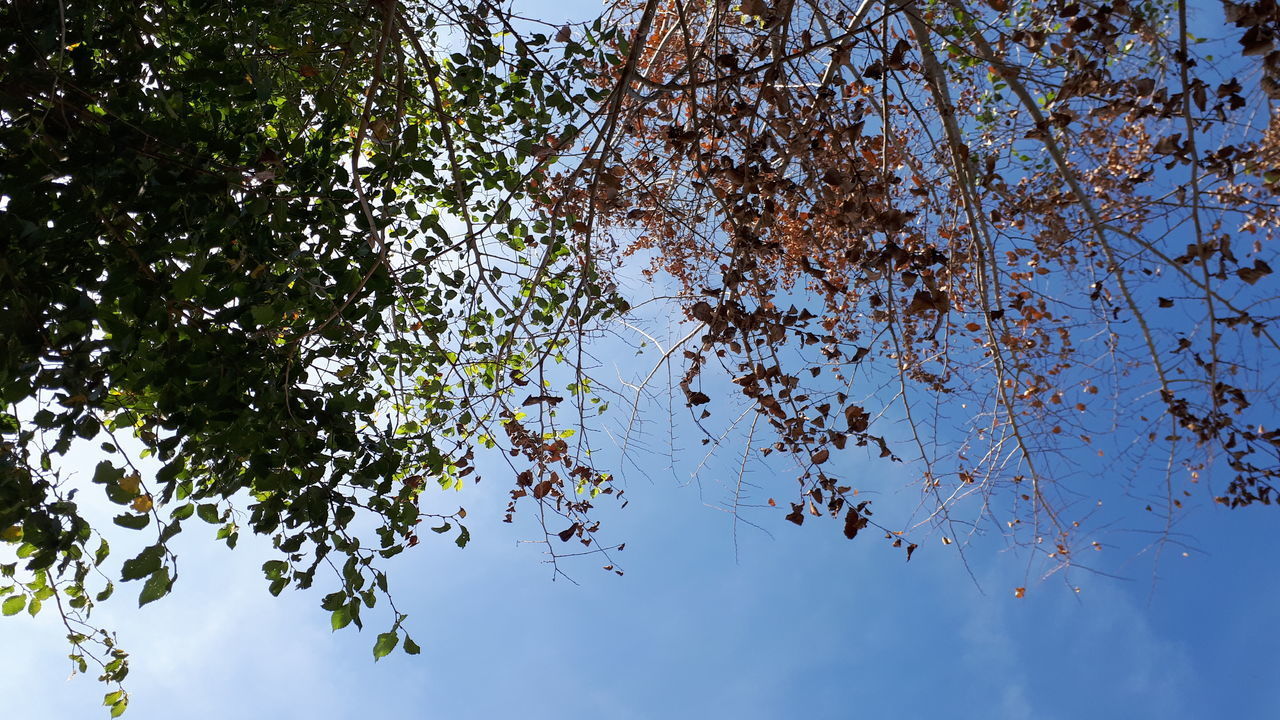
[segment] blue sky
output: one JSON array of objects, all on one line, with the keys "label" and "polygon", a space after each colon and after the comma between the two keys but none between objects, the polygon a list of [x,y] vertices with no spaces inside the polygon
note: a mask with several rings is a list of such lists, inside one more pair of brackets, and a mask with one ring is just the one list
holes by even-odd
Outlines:
[{"label": "blue sky", "polygon": [[[831,521],[794,527],[776,510],[749,515],[773,536],[740,525],[735,538],[729,516],[717,507],[736,468],[733,456],[716,460],[695,484],[660,456],[641,453],[622,478],[631,502],[621,513],[606,509],[607,535],[628,545],[617,558],[626,575],[618,578],[587,557],[565,567],[578,584],[553,579],[538,545],[520,542],[541,534],[527,514],[512,525],[500,523],[508,483],[496,465],[483,483],[458,493],[474,538],[465,551],[434,537],[390,563],[395,597],[424,653],[414,658],[397,652],[375,664],[370,653],[378,621],[332,634],[317,591],[269,596],[259,566],[272,556],[264,543],[245,536],[236,552],[212,541],[212,530],[193,526],[177,538],[183,573],[173,595],[138,612],[130,600],[138,588],[126,587],[95,615],[132,653],[132,720],[226,718],[338,720],[374,714],[398,718],[889,718],[1008,719],[1280,717],[1280,630],[1273,617],[1280,594],[1274,508],[1223,509],[1205,495],[1188,504],[1180,528],[1196,552],[1167,552],[1156,567],[1134,548],[1116,549],[1122,580],[1077,572],[1065,582],[1029,575],[1025,553],[1004,550],[996,538],[978,538],[966,553],[977,583],[965,571],[955,546],[931,538],[908,563],[872,533],[847,542]],[[5,618],[0,626],[0,716],[38,719],[107,717],[93,676],[70,678],[62,630],[48,610],[38,618]],[[848,477],[873,472],[905,490],[877,502],[911,503],[908,469],[848,454],[831,460]],[[529,3],[531,15],[586,18],[589,3]],[[638,373],[648,358],[620,362],[623,373]],[[660,420],[648,445],[661,448]]]},{"label": "blue sky", "polygon": [[[268,596],[259,568],[266,549],[246,539],[234,553],[192,532],[184,533],[183,577],[174,594],[138,613],[125,598],[98,617],[117,628],[133,657],[131,718],[348,718],[372,712],[395,717],[502,718],[895,717],[1004,718],[1280,718],[1280,636],[1272,617],[1280,583],[1274,570],[1274,520],[1265,509],[1232,512],[1207,505],[1194,511],[1189,528],[1205,554],[1165,559],[1156,582],[1147,566],[1128,581],[1077,575],[1080,595],[1055,580],[1032,584],[1021,601],[1010,590],[1024,581],[1024,556],[981,545],[969,553],[981,590],[965,574],[952,547],[930,542],[910,561],[870,537],[850,544],[828,523],[795,528],[775,514],[760,518],[775,536],[741,532],[737,563],[727,516],[702,504],[696,486],[630,481],[631,506],[610,518],[611,534],[626,541],[623,578],[601,571],[589,560],[569,567],[578,585],[553,580],[535,545],[516,545],[536,532],[531,523],[500,523],[502,486],[497,477],[468,493],[475,541],[463,551],[446,542],[427,542],[397,559],[393,575],[397,599],[424,654],[371,661],[372,632],[330,632],[316,592]],[[65,678],[69,669],[53,614],[5,620],[0,666],[4,716],[35,718],[93,717],[103,689],[90,677]]]}]

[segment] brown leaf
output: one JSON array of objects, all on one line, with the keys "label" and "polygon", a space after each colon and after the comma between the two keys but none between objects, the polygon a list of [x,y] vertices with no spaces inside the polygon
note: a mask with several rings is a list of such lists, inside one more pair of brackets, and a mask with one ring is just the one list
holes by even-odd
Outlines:
[{"label": "brown leaf", "polygon": [[938,304],[934,296],[930,291],[921,289],[915,292],[911,301],[905,311],[907,315],[913,315],[932,310],[938,309]]},{"label": "brown leaf", "polygon": [[537,404],[546,403],[553,406],[562,401],[565,398],[559,396],[539,395],[531,395],[523,401],[522,406],[526,407]]},{"label": "brown leaf", "polygon": [[792,512],[785,516],[787,520],[797,525],[802,525],[804,521],[803,504],[792,503]]},{"label": "brown leaf", "polygon": [[534,486],[532,493],[535,499],[541,499],[547,496],[550,492],[552,488],[552,483],[548,480],[543,480]]},{"label": "brown leaf", "polygon": [[905,58],[906,52],[910,49],[910,45],[905,39],[900,39],[896,44],[892,51],[888,60],[888,68],[892,70],[901,70],[906,68]]},{"label": "brown leaf", "polygon": [[565,43],[572,39],[572,29],[567,23],[559,29],[555,37],[555,42]]},{"label": "brown leaf", "polygon": [[1253,268],[1241,268],[1236,271],[1239,278],[1251,285],[1255,284],[1261,278],[1273,272],[1267,263],[1259,259],[1255,261]]},{"label": "brown leaf", "polygon": [[866,527],[868,523],[868,519],[859,514],[856,508],[851,508],[846,516],[843,532],[846,538],[850,539],[854,539],[860,530]]},{"label": "brown leaf", "polygon": [[1270,51],[1272,44],[1269,29],[1258,24],[1249,28],[1238,42],[1243,46],[1242,54],[1246,56],[1265,55]]},{"label": "brown leaf", "polygon": [[863,432],[868,428],[870,417],[861,406],[850,406],[845,409],[845,416],[850,432]]},{"label": "brown leaf", "polygon": [[823,448],[812,455],[811,460],[813,464],[818,465],[825,463],[829,459],[830,453],[828,449]]}]

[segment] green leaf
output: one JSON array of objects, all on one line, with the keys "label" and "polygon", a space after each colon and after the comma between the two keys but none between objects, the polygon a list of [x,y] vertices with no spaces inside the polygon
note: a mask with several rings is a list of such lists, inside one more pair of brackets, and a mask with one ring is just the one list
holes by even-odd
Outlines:
[{"label": "green leaf", "polygon": [[124,475],[123,469],[117,468],[108,461],[103,460],[97,464],[92,481],[99,484],[110,484],[119,481]]},{"label": "green leaf", "polygon": [[145,528],[150,522],[150,514],[133,514],[127,513],[116,516],[113,521],[117,525],[128,528],[138,530]]},{"label": "green leaf", "polygon": [[398,633],[393,631],[391,632],[379,634],[373,650],[375,661],[389,654],[397,645],[399,641]]},{"label": "green leaf", "polygon": [[139,605],[140,607],[156,600],[162,597],[168,593],[170,585],[170,578],[167,568],[161,568],[155,572],[149,577],[142,590],[139,597]]},{"label": "green leaf", "polygon": [[420,653],[421,649],[410,637],[406,636],[403,645],[403,649],[406,654],[412,655],[416,655]]},{"label": "green leaf", "polygon": [[95,563],[100,565],[108,556],[110,552],[110,546],[104,538],[100,543],[98,548],[94,555]]},{"label": "green leaf", "polygon": [[128,698],[124,697],[111,706],[110,715],[113,718],[118,717],[124,713],[128,705]]},{"label": "green leaf", "polygon": [[282,574],[288,570],[288,563],[280,560],[269,560],[264,563],[262,567],[264,573],[268,579],[275,579],[281,577]]},{"label": "green leaf", "polygon": [[273,596],[278,596],[289,583],[289,579],[286,577],[275,578],[268,586],[269,593]]},{"label": "green leaf", "polygon": [[20,612],[24,608],[26,601],[26,595],[16,595],[6,599],[0,606],[0,611],[5,616],[10,616],[15,615]]},{"label": "green leaf", "polygon": [[254,320],[259,325],[267,325],[279,319],[279,315],[271,306],[259,305],[251,308],[250,313]]},{"label": "green leaf", "polygon": [[333,632],[345,627],[351,623],[351,616],[348,606],[344,605],[333,612],[331,616],[331,625]]},{"label": "green leaf", "polygon": [[200,504],[196,509],[196,513],[199,518],[209,524],[216,524],[220,522],[219,515],[216,504],[210,503]]},{"label": "green leaf", "polygon": [[152,575],[161,568],[164,551],[164,547],[160,545],[153,545],[146,548],[135,557],[125,561],[122,565],[120,579],[126,581],[138,579]]}]

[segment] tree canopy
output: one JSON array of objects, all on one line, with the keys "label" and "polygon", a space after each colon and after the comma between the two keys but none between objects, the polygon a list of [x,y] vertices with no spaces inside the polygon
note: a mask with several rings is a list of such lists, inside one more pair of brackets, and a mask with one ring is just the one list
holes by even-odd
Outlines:
[{"label": "tree canopy", "polygon": [[[1224,4],[1231,35],[1211,42],[1194,35],[1186,3],[942,2],[619,3],[615,22],[637,27],[604,123],[605,150],[586,159],[599,181],[567,192],[603,234],[630,234],[629,251],[653,249],[655,270],[675,277],[697,330],[684,339],[681,387],[691,409],[710,402],[701,384],[707,368],[720,368],[755,405],[745,444],[798,458],[800,486],[787,518],[800,525],[807,515],[839,515],[849,538],[867,525],[865,506],[826,461],[849,443],[919,465],[926,500],[920,516],[955,537],[994,519],[1011,537],[1065,564],[1094,542],[1077,534],[1104,477],[1125,477],[1140,512],[1151,512],[1165,530],[1203,475],[1228,476],[1211,493],[1230,507],[1275,501],[1279,437],[1268,361],[1277,351],[1270,241],[1276,228],[1279,61],[1274,3]],[[904,528],[897,519],[885,527],[897,544]]]},{"label": "tree canopy", "polygon": [[[1273,0],[1224,4],[1230,38],[1203,40],[1185,2],[739,1],[619,0],[593,23],[557,26],[488,2],[147,2],[22,0],[0,11],[0,537],[18,556],[0,567],[3,614],[37,613],[50,602],[66,624],[75,666],[117,686],[127,673],[127,655],[89,615],[122,581],[138,581],[141,605],[165,596],[179,575],[170,539],[197,519],[233,548],[242,530],[270,537],[280,556],[263,567],[272,594],[320,582],[334,629],[363,623],[362,612],[391,597],[379,562],[419,543],[420,523],[466,546],[466,512],[439,492],[474,481],[478,452],[499,451],[511,461],[509,517],[530,502],[549,548],[577,539],[591,552],[608,552],[592,503],[621,493],[590,455],[610,409],[582,356],[592,334],[629,310],[617,273],[648,258],[647,276],[674,286],[682,333],[658,358],[709,450],[792,460],[791,478],[761,490],[796,525],[827,514],[849,539],[872,527],[908,558],[928,531],[956,544],[989,526],[1056,566],[1086,566],[1099,483],[1125,482],[1135,521],[1166,537],[1185,498],[1201,494],[1233,507],[1277,501],[1276,393],[1267,370],[1277,348],[1271,265],[1280,181],[1280,23]],[[922,504],[909,518],[872,515],[873,482],[840,470],[839,453],[858,448],[919,473]],[[148,539],[115,570],[105,533],[85,516],[89,493],[119,506],[113,522]],[[395,608],[373,654],[418,651]],[[68,457],[95,447],[104,456],[89,482],[67,473]],[[747,409],[722,421],[717,397],[731,386]],[[128,705],[118,686],[107,698],[115,715]],[[749,504],[741,483],[732,509]]]},{"label": "tree canopy", "polygon": [[[498,442],[500,415],[514,434],[517,387],[541,397],[541,369],[562,356],[581,327],[624,306],[605,286],[589,251],[566,235],[567,215],[528,216],[538,146],[549,134],[573,131],[567,120],[592,92],[574,77],[583,46],[551,48],[545,34],[506,40],[502,18],[482,4],[117,2],[20,2],[2,9],[3,89],[0,93],[0,223],[4,239],[0,259],[0,431],[0,528],[21,562],[3,565],[6,616],[53,601],[66,620],[80,671],[97,658],[106,681],[122,680],[128,668],[111,635],[84,623],[93,605],[109,598],[117,581],[141,580],[140,603],[162,598],[179,575],[168,541],[195,517],[233,547],[242,530],[271,536],[282,558],[264,566],[272,593],[313,584],[318,569],[339,568],[338,582],[323,602],[336,627],[355,623],[389,585],[375,563],[417,543],[420,521],[466,545],[465,510],[421,508],[416,500],[428,485],[446,489],[471,480],[475,446]],[[108,541],[82,517],[81,500],[92,491],[121,506],[113,522],[152,538],[110,578],[95,574],[111,553]],[[92,441],[107,453],[89,483],[64,477],[66,458]],[[592,495],[607,489],[605,477],[576,465],[571,478]],[[377,644],[383,654],[398,641],[399,613]],[[143,476],[138,456],[153,458],[158,469]]]}]

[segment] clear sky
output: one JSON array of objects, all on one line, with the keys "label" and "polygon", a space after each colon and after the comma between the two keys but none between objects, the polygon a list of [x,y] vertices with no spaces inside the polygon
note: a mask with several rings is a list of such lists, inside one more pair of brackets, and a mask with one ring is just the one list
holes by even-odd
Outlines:
[{"label": "clear sky", "polygon": [[[1059,581],[1031,582],[1025,599],[1014,599],[1011,588],[1025,583],[1024,557],[982,545],[969,553],[982,590],[966,576],[952,547],[930,542],[909,562],[872,537],[848,543],[831,523],[793,527],[777,513],[759,518],[775,536],[744,531],[736,563],[728,517],[702,503],[697,488],[662,479],[629,481],[631,505],[610,518],[611,535],[627,541],[621,578],[602,571],[590,559],[569,567],[579,586],[552,579],[535,545],[516,545],[536,532],[531,524],[500,524],[502,483],[497,475],[465,496],[475,540],[463,551],[446,542],[427,542],[396,559],[392,582],[423,654],[371,660],[372,632],[330,632],[316,592],[269,597],[259,568],[266,551],[246,537],[235,552],[214,544],[195,526],[182,535],[182,579],[172,595],[138,613],[127,589],[97,619],[116,627],[133,657],[131,719],[222,718],[343,719],[369,714],[415,718],[854,718],[1277,718],[1280,711],[1280,631],[1273,619],[1280,586],[1275,567],[1274,507],[1231,512],[1205,503],[1185,527],[1205,553],[1166,558],[1155,583],[1147,565],[1128,581],[1078,575],[1079,596]],[[95,718],[103,689],[91,676],[65,679],[69,668],[54,613],[6,619],[0,625],[0,716],[34,718]]]},{"label": "clear sky", "polygon": [[[456,504],[466,505],[473,542],[461,551],[446,538],[431,538],[391,562],[393,593],[423,654],[413,658],[397,652],[375,664],[370,650],[383,617],[369,619],[366,632],[332,632],[317,591],[270,597],[259,566],[272,556],[264,543],[246,535],[234,552],[212,541],[213,529],[195,523],[176,539],[183,576],[171,595],[139,612],[131,601],[137,582],[125,586],[94,617],[119,631],[121,645],[132,652],[131,720],[419,718],[909,718],[985,719],[1280,718],[1280,580],[1275,508],[1223,509],[1201,496],[1188,505],[1180,530],[1197,552],[1167,553],[1156,568],[1143,556],[1121,564],[1123,579],[1078,573],[1067,583],[1028,576],[1026,555],[983,539],[967,552],[977,583],[965,572],[956,549],[933,538],[909,562],[871,534],[849,543],[831,521],[794,527],[775,510],[751,515],[773,535],[740,526],[736,553],[730,518],[716,506],[736,468],[729,457],[706,468],[701,486],[666,468],[663,457],[640,455],[624,477],[630,506],[606,515],[608,536],[628,545],[618,557],[626,576],[616,577],[589,557],[565,566],[577,584],[553,579],[538,545],[520,543],[539,534],[529,515],[503,525],[507,477],[495,465],[485,481],[458,494]],[[91,675],[66,679],[70,668],[55,612],[0,620],[0,717],[37,720],[106,717],[101,686]],[[905,487],[908,470],[846,454],[831,461],[845,474],[897,474]],[[585,3],[541,3],[543,16],[586,17]],[[625,373],[641,368],[642,359],[621,363]],[[910,502],[914,488],[884,502]],[[1015,586],[1027,586],[1026,598],[1014,598]]]}]

